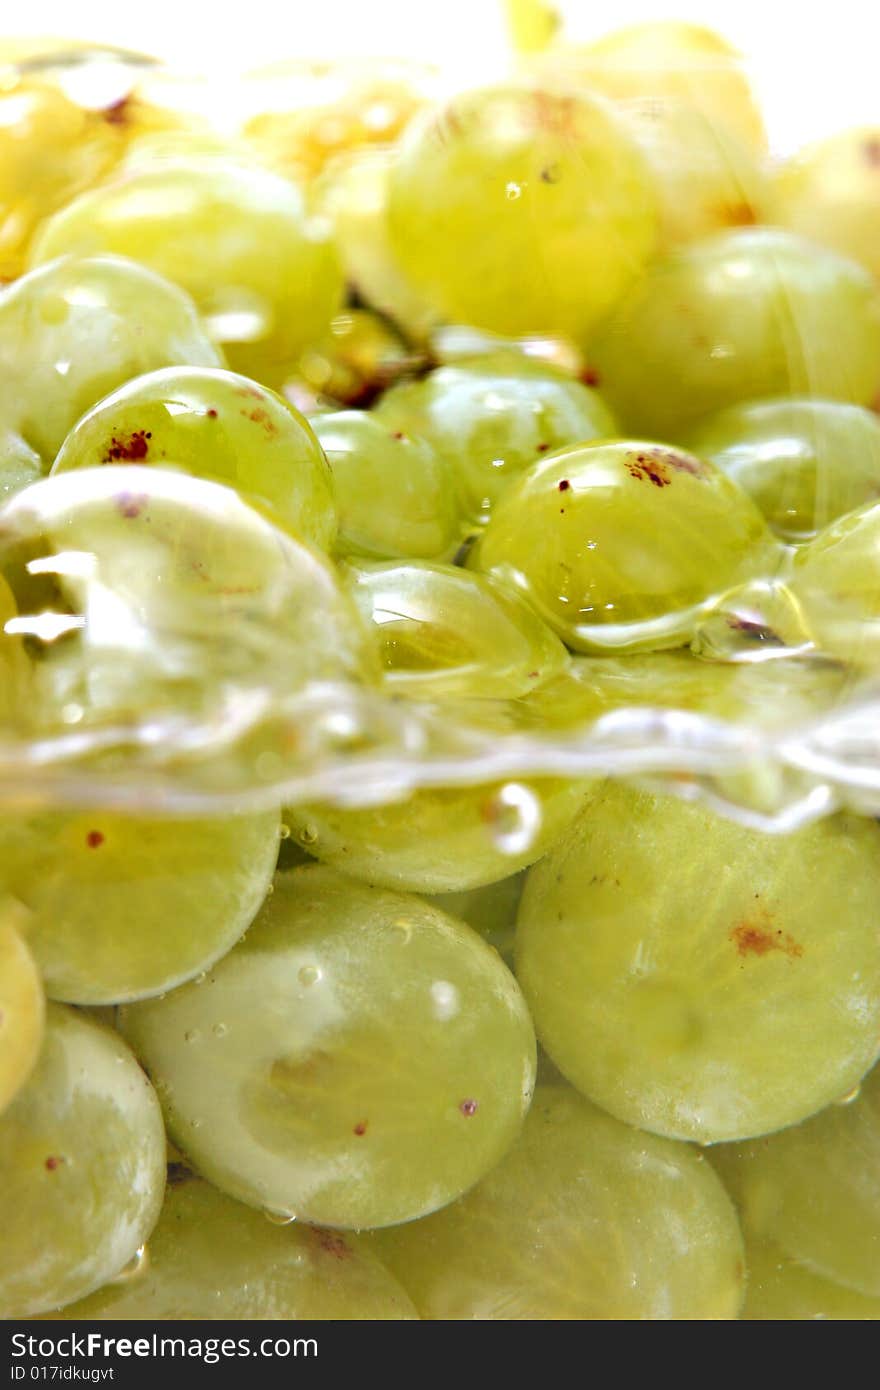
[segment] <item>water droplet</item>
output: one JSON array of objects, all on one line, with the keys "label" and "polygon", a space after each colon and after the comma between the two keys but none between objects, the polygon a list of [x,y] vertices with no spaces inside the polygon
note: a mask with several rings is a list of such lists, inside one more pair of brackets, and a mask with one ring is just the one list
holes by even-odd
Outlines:
[{"label": "water droplet", "polygon": [[322,977],[322,973],[320,969],[314,966],[303,966],[298,973],[298,978],[300,982],[304,987],[308,987],[318,982]]},{"label": "water droplet", "polygon": [[504,853],[513,855],[527,851],[533,844],[540,828],[542,816],[540,804],[537,798],[529,788],[520,783],[507,783],[485,804],[483,813],[495,845]]},{"label": "water droplet", "polygon": [[457,1015],[459,1011],[459,993],[455,986],[447,981],[440,980],[432,983],[430,989],[434,1016],[440,1021],[447,1021]]},{"label": "water droplet", "polygon": [[283,841],[289,839],[291,835],[291,830],[290,826],[283,822],[280,824],[280,839]]},{"label": "water droplet", "polygon": [[508,200],[518,200],[522,195],[523,189],[523,185],[514,181],[509,181],[506,186],[506,196]]},{"label": "water droplet", "polygon": [[392,934],[399,943],[404,945],[408,944],[412,936],[412,927],[410,922],[402,918],[397,920],[392,924],[391,929]]},{"label": "water droplet", "polygon": [[195,977],[193,983],[197,985],[202,985],[207,978],[207,971],[202,971]]},{"label": "water droplet", "polygon": [[225,1037],[229,1031],[228,1027],[225,1023],[219,1022],[212,1026],[212,1035],[219,1038]]},{"label": "water droplet", "polygon": [[302,845],[311,845],[316,843],[318,838],[318,833],[317,828],[310,824],[308,824],[300,828],[297,837]]},{"label": "water droplet", "polygon": [[850,1105],[857,1100],[861,1092],[861,1082],[835,1102],[837,1105],[844,1106]]},{"label": "water droplet", "polygon": [[199,1118],[195,1118],[190,1121],[190,1128],[194,1130],[201,1128],[202,1122]]},{"label": "water droplet", "polygon": [[113,1284],[124,1284],[144,1275],[149,1267],[149,1255],[148,1248],[145,1243],[137,1249],[132,1257],[109,1282]]},{"label": "water droplet", "polygon": [[286,1226],[295,1222],[297,1218],[295,1213],[270,1210],[271,1209],[264,1209],[263,1214],[267,1221],[275,1225],[282,1226]]}]

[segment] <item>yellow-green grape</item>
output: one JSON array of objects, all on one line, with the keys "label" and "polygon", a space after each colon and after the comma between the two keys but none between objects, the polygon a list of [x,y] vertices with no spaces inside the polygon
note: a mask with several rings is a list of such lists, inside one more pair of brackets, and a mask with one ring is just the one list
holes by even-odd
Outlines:
[{"label": "yellow-green grape", "polygon": [[703,606],[724,590],[753,575],[771,573],[776,566],[771,537],[755,504],[725,473],[689,454],[656,444],[627,440],[583,445],[558,451],[530,468],[497,504],[490,522],[468,560],[470,565],[519,591],[569,646],[581,651],[648,650],[682,645],[689,640]]},{"label": "yellow-green grape", "polygon": [[226,1192],[252,1205],[319,1224],[355,1228],[380,1226],[418,1218],[454,1199],[492,1168],[516,1137],[531,1099],[536,1068],[533,1029],[515,981],[494,951],[462,923],[412,896],[385,892],[313,866],[278,875],[273,892],[244,940],[201,982],[121,1011],[121,1025],[158,1085],[172,1138],[202,1174]]},{"label": "yellow-green grape", "polygon": [[748,492],[778,534],[792,541],[806,540],[835,519],[876,497],[880,491],[880,421],[871,410],[837,401],[784,400],[751,402],[729,408],[698,423],[682,441],[696,454],[713,462]]},{"label": "yellow-green grape", "polygon": [[562,43],[550,47],[541,56],[538,70],[543,77],[577,87],[586,86],[618,101],[653,99],[657,103],[684,101],[701,112],[709,125],[726,127],[759,151],[767,143],[762,119],[742,65],[741,55],[723,37],[704,27],[677,21],[650,21],[616,30],[587,45],[578,46]]},{"label": "yellow-green grape", "polygon": [[671,1137],[708,1143],[760,1135],[800,1121],[858,1084],[877,1054],[880,1035],[880,939],[875,912],[880,879],[880,828],[872,821],[841,815],[782,836],[769,836],[720,818],[699,806],[609,783],[599,789],[573,828],[529,875],[520,908],[515,963],[542,1044],[569,1081],[621,1120]]},{"label": "yellow-green grape", "polygon": [[0,411],[4,424],[22,436],[48,468],[75,421],[103,396],[134,376],[168,365],[222,366],[222,357],[211,342],[187,294],[144,267],[116,257],[66,258],[28,273],[0,294]]},{"label": "yellow-green grape", "polygon": [[160,993],[203,970],[231,948],[252,921],[271,884],[279,843],[279,817],[276,811],[203,820],[160,820],[94,811],[7,813],[0,818],[0,882],[32,911],[27,939],[41,970],[49,997],[79,1004],[114,1003]]},{"label": "yellow-green grape", "polygon": [[743,1297],[745,1270],[741,1235],[733,1206],[709,1164],[690,1148],[627,1127],[595,1108],[564,1085],[539,1085],[520,1139],[494,1170],[458,1202],[433,1215],[372,1237],[373,1245],[410,1294],[423,1317],[436,1320],[735,1320]]},{"label": "yellow-green grape", "polygon": [[165,1182],[165,1139],[160,1108],[155,1093],[125,1043],[109,1029],[67,1006],[49,1005],[45,1038],[36,1069],[0,1118],[0,1318],[23,1319],[83,1297],[121,1273],[147,1239],[159,1215]]},{"label": "yellow-green grape", "polygon": [[808,147],[778,169],[774,178],[772,212],[774,221],[826,245],[859,262],[880,278],[880,126],[846,130]]},{"label": "yellow-green grape", "polygon": [[160,1218],[149,1240],[144,1270],[109,1285],[53,1315],[66,1321],[119,1320],[408,1320],[418,1316],[403,1288],[357,1236],[294,1223],[282,1227],[251,1208],[234,1201],[188,1172],[172,1173]]},{"label": "yellow-green grape", "polygon": [[800,606],[807,627],[821,651],[854,664],[873,667],[880,656],[880,564],[877,559],[880,542],[880,502],[866,504],[832,523],[796,553],[790,588]]},{"label": "yellow-green grape", "polygon": [[262,507],[276,524],[325,550],[333,544],[336,530],[336,510],[332,475],[317,439],[305,418],[274,392],[245,377],[218,369],[173,367],[134,379],[101,401],[80,420],[68,436],[55,461],[53,473],[114,463],[134,463],[173,468],[232,486],[248,501]]},{"label": "yellow-green grape", "polygon": [[561,778],[543,778],[415,790],[407,800],[361,809],[323,805],[295,806],[285,810],[285,819],[312,855],[349,875],[378,885],[427,893],[461,892],[494,883],[533,863],[550,848],[576,816],[587,795],[583,782]]},{"label": "yellow-green grape", "polygon": [[752,1142],[719,1149],[712,1156],[741,1208],[745,1229],[782,1247],[787,1254],[819,1275],[874,1299],[880,1299],[880,1068],[875,1068],[858,1089],[837,1096],[837,1102],[804,1123]]},{"label": "yellow-green grape", "polygon": [[0,425],[0,504],[8,497],[37,480],[43,475],[43,465],[39,456],[16,431]]},{"label": "yellow-green grape", "polygon": [[656,219],[650,177],[642,156],[613,111],[598,99],[514,86],[494,86],[461,94],[440,109],[416,118],[400,142],[390,178],[388,213],[392,248],[409,280],[444,317],[503,333],[555,332],[583,341],[643,269],[655,245]]},{"label": "yellow-green grape", "polygon": [[768,199],[767,178],[756,150],[722,123],[710,118],[699,107],[682,102],[644,99],[623,104],[620,114],[649,164],[660,214],[659,246],[667,250],[727,228],[763,222]]},{"label": "yellow-green grape", "polygon": [[601,378],[602,389],[627,431],[675,439],[699,417],[745,401],[774,396],[809,396],[869,405],[880,387],[880,288],[866,269],[830,250],[782,229],[761,227],[725,232],[691,244],[655,264],[622,302],[590,347],[590,362]]},{"label": "yellow-green grape", "polygon": [[16,725],[22,714],[29,706],[32,696],[31,686],[32,668],[22,635],[15,632],[15,621],[19,616],[15,598],[6,579],[0,575],[0,725]]},{"label": "yellow-green grape", "polygon": [[34,77],[22,77],[11,85],[5,82],[0,98],[0,281],[12,280],[24,271],[28,247],[37,227],[48,216],[105,176],[122,151],[119,137],[100,112],[84,110],[64,95],[58,86]]},{"label": "yellow-green grape", "polygon": [[325,227],[307,216],[301,193],[294,185],[267,170],[215,158],[180,160],[159,168],[146,167],[81,196],[45,224],[34,244],[32,258],[36,265],[66,253],[89,255],[113,253],[135,259],[189,291],[204,317],[215,342],[222,344],[232,367],[259,378],[276,363],[287,361],[327,327],[342,295],[342,276]]},{"label": "yellow-green grape", "polygon": [[517,912],[526,876],[522,871],[491,884],[469,890],[431,895],[427,900],[439,909],[464,920],[506,959],[512,957],[513,943]]},{"label": "yellow-green grape", "polygon": [[347,405],[364,408],[399,378],[422,365],[423,359],[409,347],[392,324],[372,310],[350,308],[334,317],[326,334],[307,348],[284,381],[283,388],[286,396],[297,404],[297,394],[307,390],[313,397],[312,413],[326,406]]},{"label": "yellow-green grape", "polygon": [[818,1275],[792,1259],[780,1248],[769,1242],[748,1238],[746,1246],[748,1274],[746,1299],[741,1316],[742,1320],[880,1320],[880,1297],[867,1297]]},{"label": "yellow-green grape", "polygon": [[388,426],[365,411],[338,411],[314,418],[312,426],[331,466],[339,515],[339,532],[336,548],[340,554],[376,559],[446,557],[454,551],[460,534],[453,480],[448,462],[429,443]]},{"label": "yellow-green grape", "polygon": [[473,524],[485,524],[499,498],[525,470],[545,453],[565,445],[614,436],[618,432],[613,418],[598,393],[550,366],[511,352],[495,352],[439,368],[420,381],[402,384],[387,392],[373,412],[390,429],[399,429],[426,439],[451,466],[466,519]]},{"label": "yellow-green grape", "polygon": [[565,669],[569,659],[565,647],[545,623],[515,594],[493,579],[454,566],[413,559],[405,563],[365,564],[350,567],[353,594],[365,617],[372,623],[387,683],[392,692],[430,699],[451,695],[508,698],[521,696]]},{"label": "yellow-green grape", "polygon": [[37,1060],[44,1034],[44,994],[38,969],[26,939],[26,919],[20,908],[8,899],[0,905],[0,1116],[25,1083]]}]

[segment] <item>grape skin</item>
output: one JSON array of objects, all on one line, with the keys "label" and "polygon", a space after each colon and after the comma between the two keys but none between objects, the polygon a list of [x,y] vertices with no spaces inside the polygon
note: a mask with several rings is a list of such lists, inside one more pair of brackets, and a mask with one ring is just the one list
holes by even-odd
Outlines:
[{"label": "grape skin", "polygon": [[771,1242],[748,1238],[746,1246],[748,1273],[747,1295],[741,1316],[742,1320],[880,1320],[880,1298],[868,1297],[820,1276],[799,1264]]},{"label": "grape skin", "polygon": [[22,929],[27,927],[26,916],[9,899],[0,906],[0,1029],[0,1116],[26,1081],[37,1060],[43,1040],[45,1010],[43,989],[38,970]]},{"label": "grape skin", "polygon": [[772,212],[773,220],[800,234],[814,239],[863,264],[876,276],[880,277],[880,128],[874,126],[845,130],[802,150],[778,169],[774,179]]}]

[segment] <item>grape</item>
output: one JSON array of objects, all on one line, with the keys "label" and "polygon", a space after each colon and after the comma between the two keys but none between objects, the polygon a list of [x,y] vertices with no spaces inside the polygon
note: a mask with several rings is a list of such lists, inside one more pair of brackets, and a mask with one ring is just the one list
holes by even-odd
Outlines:
[{"label": "grape", "polygon": [[409,348],[396,328],[373,310],[352,308],[333,317],[328,332],[301,355],[283,383],[284,394],[295,404],[299,404],[298,396],[306,392],[312,395],[310,406],[300,406],[304,410],[316,413],[340,403],[365,408],[385,389],[402,376],[420,365],[421,357]]},{"label": "grape", "polygon": [[676,21],[653,21],[618,29],[585,46],[562,45],[550,47],[540,58],[538,72],[545,78],[576,87],[585,85],[618,101],[686,102],[702,113],[709,127],[725,126],[751,147],[762,151],[766,141],[762,120],[736,50],[708,28]]},{"label": "grape", "polygon": [[4,814],[0,819],[0,881],[32,911],[28,940],[52,998],[84,1004],[117,1002],[159,993],[198,973],[231,948],[253,919],[270,885],[278,853],[278,812],[204,820],[160,820],[91,811]]},{"label": "grape", "polygon": [[404,1320],[418,1317],[405,1291],[357,1237],[298,1224],[281,1227],[252,1209],[232,1200],[190,1173],[173,1173],[158,1223],[150,1239],[146,1267],[134,1277],[111,1284],[53,1316],[68,1321],[113,1320]]},{"label": "grape", "polygon": [[522,695],[565,668],[569,659],[563,644],[520,598],[492,579],[448,565],[415,560],[407,562],[351,566],[353,589],[358,604],[373,624],[389,686],[394,691],[415,696],[458,695],[488,697],[513,697]]},{"label": "grape", "polygon": [[547,364],[537,364],[518,354],[497,352],[439,368],[421,381],[401,384],[386,394],[376,406],[374,414],[388,428],[424,437],[449,464],[455,477],[462,507],[469,522],[484,524],[502,493],[541,455],[564,445],[615,435],[616,426],[600,395]]},{"label": "grape", "polygon": [[836,401],[783,400],[751,402],[729,408],[700,422],[683,442],[698,456],[710,459],[748,492],[779,535],[794,541],[808,539],[820,528],[867,501],[876,499],[880,484],[880,422],[870,410]]},{"label": "grape", "polygon": [[746,1301],[741,1316],[743,1320],[880,1320],[880,1298],[868,1298],[818,1275],[798,1264],[772,1243],[748,1239],[747,1244],[748,1280]]},{"label": "grape", "polygon": [[43,1039],[44,1027],[44,997],[38,970],[22,930],[28,926],[23,914],[8,900],[0,905],[0,1116],[26,1081],[36,1062]]},{"label": "grape", "polygon": [[224,346],[231,365],[253,377],[299,351],[329,323],[342,292],[341,272],[325,229],[307,218],[301,193],[288,181],[264,169],[213,157],[178,161],[156,168],[148,166],[81,196],[45,224],[35,241],[32,258],[36,265],[64,253],[91,255],[108,252],[132,257],[190,292],[217,342]]},{"label": "grape", "polygon": [[460,918],[466,922],[505,958],[512,958],[513,941],[517,911],[524,884],[524,872],[519,872],[494,883],[463,891],[431,895],[427,901],[440,910]]},{"label": "grape", "polygon": [[702,807],[608,783],[598,791],[579,820],[527,879],[516,934],[516,968],[541,1041],[560,1070],[589,1097],[620,1119],[671,1137],[708,1143],[758,1135],[802,1120],[857,1084],[875,1059],[880,1033],[880,939],[875,926],[880,874],[880,827],[844,814],[776,838],[721,819]]},{"label": "grape", "polygon": [[45,1040],[36,1069],[0,1119],[0,1222],[4,1233],[0,1251],[0,1318],[26,1318],[84,1296],[120,1273],[149,1235],[160,1211],[165,1178],[165,1139],[157,1097],[125,1044],[108,1029],[63,1005],[49,1005]]},{"label": "grape", "polygon": [[121,1011],[122,1026],[158,1083],[172,1137],[202,1174],[233,1196],[254,1205],[329,1226],[370,1227],[413,1219],[457,1197],[493,1166],[514,1139],[531,1098],[535,1060],[532,1027],[514,980],[495,953],[464,925],[413,897],[368,888],[318,866],[283,873],[246,938],[200,983]]},{"label": "grape", "polygon": [[535,465],[502,497],[468,564],[516,588],[569,646],[581,651],[632,650],[672,647],[688,642],[703,604],[729,587],[774,565],[770,537],[760,513],[744,492],[712,465],[664,446],[627,440],[572,447],[558,451]]},{"label": "grape", "polygon": [[539,1086],[521,1138],[497,1167],[461,1200],[426,1219],[376,1234],[371,1241],[410,1294],[423,1317],[440,1320],[723,1320],[736,1318],[743,1293],[744,1265],[741,1238],[733,1206],[708,1164],[689,1148],[631,1129],[602,1113],[562,1084]]},{"label": "grape", "polygon": [[390,429],[365,411],[339,411],[314,419],[314,430],[332,468],[340,521],[337,549],[342,554],[378,558],[447,556],[454,548],[460,531],[449,465],[428,443]]},{"label": "grape", "polygon": [[880,573],[877,556],[880,539],[880,503],[869,502],[834,522],[796,553],[790,588],[800,606],[807,626],[819,648],[835,657],[857,664],[874,665],[880,655]]},{"label": "grape", "polygon": [[715,1150],[716,1165],[741,1206],[745,1227],[761,1239],[773,1241],[816,1274],[871,1298],[880,1299],[880,1068],[875,1068],[857,1092],[837,1097],[838,1101],[805,1123],[760,1140]]},{"label": "grape", "polygon": [[38,454],[14,431],[0,424],[0,504],[9,496],[36,481],[42,476],[43,470],[42,462]]},{"label": "grape", "polygon": [[200,322],[190,299],[180,290],[142,266],[114,257],[83,259],[69,257],[30,272],[0,294],[0,410],[5,425],[19,433],[48,467],[78,417],[107,393],[134,376],[167,365],[217,366],[223,362]]},{"label": "grape", "polygon": [[326,459],[306,419],[273,392],[244,377],[214,368],[167,368],[135,379],[105,398],[78,422],[59,452],[52,472],[107,464],[133,462],[175,468],[233,486],[249,500],[263,505],[275,523],[324,549],[333,544],[336,520],[333,481]]},{"label": "grape", "polygon": [[629,432],[675,438],[698,417],[758,397],[806,395],[869,405],[880,386],[880,287],[861,266],[789,232],[774,228],[742,228],[697,241],[656,263],[622,303],[590,348],[590,360],[610,403]]},{"label": "grape", "polygon": [[584,339],[642,270],[654,246],[656,220],[647,168],[612,110],[589,97],[498,85],[458,95],[446,106],[415,119],[401,140],[391,175],[388,211],[392,249],[412,284],[446,317],[505,334],[548,332]]},{"label": "grape", "polygon": [[774,184],[773,220],[792,230],[829,246],[865,266],[880,277],[880,127],[864,127],[843,131],[809,147],[778,169]]}]

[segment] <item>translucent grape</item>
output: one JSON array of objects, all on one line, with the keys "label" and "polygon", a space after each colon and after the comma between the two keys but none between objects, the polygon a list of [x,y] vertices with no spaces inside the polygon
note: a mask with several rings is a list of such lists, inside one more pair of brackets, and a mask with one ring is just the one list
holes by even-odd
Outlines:
[{"label": "translucent grape", "polygon": [[365,616],[372,622],[388,686],[399,693],[428,698],[455,695],[505,698],[522,695],[566,668],[569,655],[549,627],[514,593],[492,579],[449,565],[413,560],[406,563],[362,564],[350,568],[354,595]]},{"label": "translucent grape", "polygon": [[718,1168],[740,1205],[745,1227],[759,1239],[772,1241],[815,1274],[875,1299],[880,1299],[880,1068],[875,1068],[855,1093],[839,1094],[835,1103],[805,1123],[750,1143],[721,1148],[712,1153]]},{"label": "translucent grape", "polygon": [[691,1149],[619,1124],[562,1085],[540,1085],[519,1141],[494,1170],[463,1199],[426,1219],[375,1234],[371,1241],[407,1289],[423,1317],[438,1320],[723,1320],[736,1318],[745,1286],[742,1240],[733,1206],[711,1169]]},{"label": "translucent grape", "polygon": [[547,364],[533,362],[520,354],[497,352],[439,368],[421,380],[396,386],[379,401],[374,413],[389,429],[402,430],[428,440],[453,470],[464,515],[471,523],[485,524],[497,500],[526,469],[543,454],[569,444],[615,435],[616,424],[598,393]]},{"label": "translucent grape", "polygon": [[524,884],[524,873],[520,872],[491,884],[463,891],[437,894],[429,897],[428,901],[441,910],[464,920],[505,958],[512,957],[513,941],[518,907]]},{"label": "translucent grape", "polygon": [[503,333],[556,332],[582,341],[642,270],[654,246],[655,216],[649,177],[641,156],[610,108],[588,97],[498,85],[455,96],[447,106],[415,119],[400,143],[391,176],[388,212],[392,247],[406,275],[444,317]]},{"label": "translucent grape", "polygon": [[210,341],[190,299],[182,291],[145,268],[117,258],[101,257],[91,259],[65,258],[27,274],[0,293],[0,411],[5,425],[19,433],[48,467],[78,417],[109,392],[133,377],[166,365],[222,366],[222,358]]},{"label": "translucent grape", "polygon": [[880,1032],[880,940],[876,928],[880,831],[874,822],[841,815],[776,838],[721,819],[702,807],[608,783],[601,788],[572,829],[529,875],[521,904],[516,943],[516,967],[542,1043],[560,1070],[590,1098],[624,1121],[671,1137],[708,1143],[763,1134],[806,1118],[858,1083],[876,1057]]},{"label": "translucent grape", "polygon": [[0,1217],[4,1235],[0,1250],[0,1317],[25,1318],[82,1297],[117,1275],[147,1238],[159,1214],[165,1180],[165,1139],[157,1097],[125,1044],[107,1028],[62,1005],[49,1006],[46,1036],[36,1069],[0,1119]]},{"label": "translucent grape", "polygon": [[21,928],[28,925],[20,911],[8,900],[0,905],[0,1116],[25,1082],[37,1060],[44,1034],[44,996],[38,970]]},{"label": "translucent grape", "polygon": [[173,1172],[159,1221],[149,1240],[147,1269],[132,1279],[112,1283],[54,1315],[67,1321],[116,1320],[404,1320],[418,1317],[405,1291],[358,1237],[299,1224],[280,1226],[268,1221],[265,1215],[230,1199],[189,1172]]},{"label": "translucent grape", "polygon": [[35,242],[32,259],[37,264],[67,252],[86,256],[113,252],[141,262],[189,291],[233,367],[258,378],[276,362],[288,360],[326,327],[342,295],[341,273],[325,227],[307,218],[302,196],[294,185],[267,170],[213,157],[138,169],[105,186],[82,195],[45,224]]},{"label": "translucent grape", "polygon": [[246,938],[206,978],[157,1000],[125,1007],[121,1024],[161,1088],[171,1136],[204,1176],[241,1201],[322,1224],[355,1228],[385,1225],[423,1215],[460,1195],[495,1164],[516,1136],[531,1098],[535,1063],[533,1032],[516,983],[495,953],[464,925],[411,896],[382,892],[315,866],[277,876],[275,888]]},{"label": "translucent grape", "polygon": [[0,424],[0,503],[16,492],[38,480],[43,474],[42,462],[38,454],[14,431]]},{"label": "translucent grape", "polygon": [[278,525],[326,549],[334,540],[336,516],[332,475],[317,439],[305,418],[273,392],[240,375],[209,368],[169,368],[134,379],[104,399],[78,422],[59,452],[52,472],[126,462],[172,467],[235,487],[246,499],[263,506]]},{"label": "translucent grape", "polygon": [[773,220],[796,232],[820,242],[861,263],[880,278],[880,127],[861,127],[840,132],[805,149],[777,170],[773,188]]},{"label": "translucent grape", "polygon": [[200,820],[160,820],[91,811],[4,814],[0,819],[0,882],[31,909],[28,939],[51,998],[82,1004],[118,1002],[161,992],[207,968],[236,942],[256,914],[270,884],[278,855],[278,812]]},{"label": "translucent grape", "polygon": [[749,1238],[747,1242],[748,1279],[746,1300],[741,1316],[743,1320],[880,1320],[880,1298],[869,1298],[815,1274],[786,1255],[782,1249],[770,1243]]},{"label": "translucent grape", "polygon": [[694,453],[713,462],[748,492],[776,531],[786,539],[803,540],[847,512],[876,497],[880,488],[880,422],[873,411],[836,401],[783,400],[754,402],[731,407],[698,423],[683,441]]},{"label": "translucent grape", "polygon": [[790,587],[800,605],[807,626],[820,650],[853,663],[873,666],[880,655],[880,569],[878,565],[878,545],[880,541],[880,503],[866,504],[829,525],[796,553]]},{"label": "translucent grape", "polygon": [[406,557],[447,557],[455,548],[459,533],[458,516],[450,466],[428,443],[391,429],[364,411],[341,411],[314,418],[314,430],[332,468],[340,520],[339,553],[375,559]]},{"label": "translucent grape", "polygon": [[698,417],[739,403],[769,396],[812,396],[869,405],[880,386],[880,289],[866,269],[832,251],[778,228],[742,228],[697,241],[656,263],[627,296],[590,348],[590,361],[613,408],[629,432],[675,438]]},{"label": "translucent grape", "polygon": [[688,641],[702,606],[715,595],[750,575],[774,569],[770,535],[754,503],[722,472],[696,458],[664,446],[627,440],[572,447],[549,456],[529,469],[498,503],[491,521],[471,555],[468,564],[517,589],[569,646],[581,651],[632,650],[679,646]]}]

